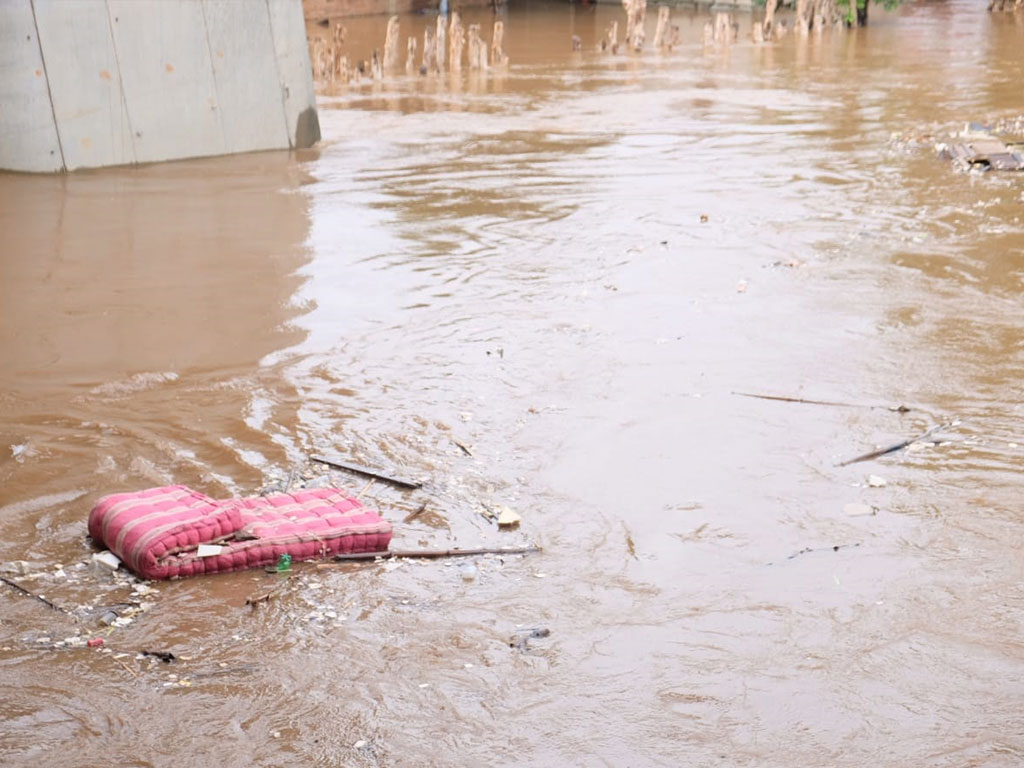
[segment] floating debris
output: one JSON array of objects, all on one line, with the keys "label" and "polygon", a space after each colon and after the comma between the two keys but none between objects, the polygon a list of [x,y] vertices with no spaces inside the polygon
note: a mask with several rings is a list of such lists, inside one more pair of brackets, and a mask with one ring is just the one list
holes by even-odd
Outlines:
[{"label": "floating debris", "polygon": [[509,643],[509,647],[521,651],[529,650],[531,640],[542,639],[548,638],[551,634],[550,628],[526,628],[515,630],[516,634],[512,637]]},{"label": "floating debris", "polygon": [[[524,547],[511,547],[437,550],[392,550],[375,553],[359,553],[335,555],[332,559],[337,562],[341,562],[365,560],[383,560],[404,558],[417,559],[436,559],[452,557],[462,557],[482,555],[516,555],[537,553],[542,550],[534,545]],[[318,568],[332,568],[334,563],[319,563]]]},{"label": "floating debris", "polygon": [[427,510],[427,502],[423,502],[416,510],[412,512],[403,519],[403,523],[408,523],[414,520],[422,514]]},{"label": "floating debris", "polygon": [[423,483],[395,477],[377,470],[354,464],[335,458],[315,455],[310,457],[314,461],[387,482],[408,489],[416,489],[421,487]]},{"label": "floating debris", "polygon": [[[1024,141],[1019,133],[1014,139],[998,136],[996,127],[970,122],[957,136],[947,142],[941,142],[935,145],[936,150],[944,157],[952,161],[955,168],[961,171],[1024,171]],[[1005,134],[1006,130],[998,132]]]},{"label": "floating debris", "polygon": [[860,503],[849,503],[844,506],[843,510],[846,515],[850,517],[872,516],[876,514],[876,510],[874,507]]},{"label": "floating debris", "polygon": [[840,463],[837,466],[843,467],[851,464],[869,460],[876,458],[895,452],[904,448],[912,449],[921,446],[921,441],[929,437],[936,432],[940,430],[957,426],[960,420],[955,420],[951,422],[934,426],[914,438],[908,439],[887,447],[866,453]]},{"label": "floating debris", "polygon": [[169,664],[176,660],[176,656],[172,653],[168,652],[143,650],[139,655],[140,658],[149,657],[155,658],[164,663]]},{"label": "floating debris", "polygon": [[0,570],[4,573],[20,576],[25,576],[30,572],[31,568],[29,561],[17,560],[6,563],[0,566]]},{"label": "floating debris", "polygon": [[732,394],[739,396],[758,399],[791,403],[806,404],[826,406],[856,408],[884,408],[889,411],[903,413],[909,412],[911,409],[903,405],[895,406],[885,406],[865,404],[859,404],[834,401],[811,399],[778,395],[733,391]]},{"label": "floating debris", "polygon": [[521,521],[520,515],[507,506],[499,506],[499,509],[496,521],[499,529],[512,529],[518,526]]},{"label": "floating debris", "polygon": [[121,560],[116,555],[109,551],[98,552],[92,555],[92,562],[97,565],[112,571],[117,571],[121,564]]},{"label": "floating debris", "polygon": [[0,576],[0,581],[27,596],[31,597],[52,609],[64,613],[68,613],[67,611],[44,597],[29,590],[8,577]]},{"label": "floating debris", "polygon": [[[823,547],[815,548],[807,547],[791,554],[785,560],[792,560],[803,555],[818,552],[838,552],[843,549],[847,549],[856,548],[861,546],[860,542],[850,544],[834,545],[827,547]],[[769,563],[766,565],[773,565],[773,563]]]}]

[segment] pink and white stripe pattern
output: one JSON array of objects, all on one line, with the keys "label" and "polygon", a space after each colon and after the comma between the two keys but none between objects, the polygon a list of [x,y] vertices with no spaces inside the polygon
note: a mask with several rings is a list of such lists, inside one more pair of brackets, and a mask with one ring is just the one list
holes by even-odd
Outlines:
[{"label": "pink and white stripe pattern", "polygon": [[[289,554],[294,561],[327,557],[340,553],[385,552],[392,536],[392,525],[336,488],[313,489],[264,497],[216,500],[180,485],[109,495],[100,499],[89,515],[89,534],[97,545],[106,546],[135,574],[150,579],[164,579],[261,567],[276,563],[282,554]],[[196,553],[200,544],[220,545],[220,553],[200,558]]]}]

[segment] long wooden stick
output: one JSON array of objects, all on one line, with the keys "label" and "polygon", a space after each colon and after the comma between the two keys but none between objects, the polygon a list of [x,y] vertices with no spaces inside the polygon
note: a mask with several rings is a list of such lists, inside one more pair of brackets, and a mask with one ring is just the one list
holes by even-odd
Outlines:
[{"label": "long wooden stick", "polygon": [[114,661],[116,662],[132,675],[136,680],[139,677],[136,671],[131,668],[125,663],[120,659],[115,658]]},{"label": "long wooden stick", "polygon": [[941,424],[932,427],[920,435],[885,448],[866,453],[840,463],[836,466],[843,467],[851,464],[869,460],[880,457],[899,450],[926,438],[938,430],[952,426],[952,424]]},{"label": "long wooden stick", "polygon": [[809,404],[825,406],[856,408],[885,408],[888,410],[902,413],[909,412],[911,409],[903,405],[897,406],[886,406],[859,404],[834,401],[829,401],[763,394],[733,391],[734,395],[752,398],[775,401],[803,404]]},{"label": "long wooden stick", "polygon": [[20,592],[41,602],[52,609],[63,613],[67,613],[67,611],[44,597],[34,593],[12,580],[4,576],[0,576],[0,581]]},{"label": "long wooden stick", "polygon": [[818,400],[781,396],[733,391],[734,395],[752,398],[775,401],[806,404],[841,407],[872,407],[870,406],[863,406],[842,402]]},{"label": "long wooden stick", "polygon": [[381,559],[408,558],[435,559],[450,557],[472,556],[488,554],[506,555],[535,553],[541,551],[538,546],[522,547],[460,549],[438,550],[393,550],[371,553],[336,554],[332,559],[339,562]]},{"label": "long wooden stick", "polygon": [[421,487],[424,483],[411,481],[394,477],[373,469],[353,464],[337,459],[316,455],[309,457],[314,461],[374,478],[408,489],[416,489]]}]

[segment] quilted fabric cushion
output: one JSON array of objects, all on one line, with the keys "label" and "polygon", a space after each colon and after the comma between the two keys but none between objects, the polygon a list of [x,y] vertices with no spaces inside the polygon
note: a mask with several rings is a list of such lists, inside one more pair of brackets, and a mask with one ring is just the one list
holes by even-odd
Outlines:
[{"label": "quilted fabric cushion", "polygon": [[[163,579],[260,567],[275,563],[285,552],[297,561],[341,553],[386,552],[392,535],[391,524],[336,488],[314,489],[265,497],[216,500],[179,485],[108,496],[100,499],[89,515],[89,532],[94,541],[115,553],[129,570],[144,578]],[[199,557],[199,544],[219,546],[213,555]]]}]

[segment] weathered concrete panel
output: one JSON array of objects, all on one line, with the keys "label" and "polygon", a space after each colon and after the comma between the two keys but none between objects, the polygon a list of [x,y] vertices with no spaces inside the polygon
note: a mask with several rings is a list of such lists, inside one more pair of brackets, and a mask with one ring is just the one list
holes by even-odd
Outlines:
[{"label": "weathered concrete panel", "polygon": [[287,147],[289,141],[269,16],[265,2],[239,2],[235,0],[204,0],[203,8],[219,106],[219,113],[228,151],[232,152]]},{"label": "weathered concrete panel", "polygon": [[[439,6],[439,0],[302,0],[306,18],[313,20],[324,18],[329,18],[383,14],[389,15],[421,12],[425,10],[436,10]],[[460,9],[472,7],[494,6],[494,0],[461,0],[457,3],[449,2],[449,6]],[[503,5],[505,0],[499,0],[498,5]],[[614,0],[620,4],[621,0]]]},{"label": "weathered concrete panel", "polygon": [[158,161],[257,150],[308,146],[320,139],[301,0],[0,0],[0,170],[47,171]]},{"label": "weathered concrete panel", "polygon": [[47,86],[46,78],[30,2],[26,0],[6,0],[0,3],[0,168],[33,172],[51,172],[61,170],[63,162]]},{"label": "weathered concrete panel", "polygon": [[320,140],[320,129],[315,107],[316,101],[312,78],[303,12],[301,4],[292,0],[267,0],[281,85],[283,90],[285,116],[291,146],[295,148],[308,147]]},{"label": "weathered concrete panel", "polygon": [[120,74],[105,0],[33,0],[41,46],[47,57],[47,71],[53,107],[67,169],[127,164],[135,161],[132,132],[122,95]]},{"label": "weathered concrete panel", "polygon": [[215,86],[202,5],[194,2],[169,2],[165,0],[109,0],[108,4],[129,119],[134,132],[136,161],[145,162],[227,153],[228,149],[218,112],[220,108]]}]

